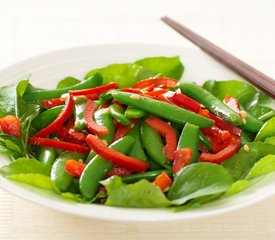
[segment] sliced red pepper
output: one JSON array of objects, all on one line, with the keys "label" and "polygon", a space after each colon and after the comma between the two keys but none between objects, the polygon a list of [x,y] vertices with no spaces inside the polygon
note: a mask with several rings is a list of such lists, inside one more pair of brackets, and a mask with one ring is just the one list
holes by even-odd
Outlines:
[{"label": "sliced red pepper", "polygon": [[52,108],[56,106],[59,106],[64,104],[64,102],[63,98],[53,98],[55,99],[46,100],[42,101],[41,104],[43,106],[48,109]]},{"label": "sliced red pepper", "polygon": [[123,137],[129,133],[132,129],[132,127],[130,126],[119,125],[116,129],[115,133],[113,137],[113,141],[115,141]]},{"label": "sliced red pepper", "polygon": [[78,178],[80,178],[80,177],[86,166],[86,164],[82,163],[72,159],[73,160],[67,160],[65,164],[65,170],[70,174]]},{"label": "sliced red pepper", "polygon": [[[194,112],[197,113],[201,110],[201,107],[200,103],[185,95],[181,93],[177,93],[177,92],[171,96],[170,100],[178,106]],[[168,98],[169,100],[169,97]]]},{"label": "sliced red pepper", "polygon": [[80,152],[85,154],[90,152],[90,148],[89,147],[77,144],[66,142],[58,140],[45,138],[37,137],[31,137],[28,139],[28,143],[30,144],[42,146],[49,147],[66,150],[71,151]]},{"label": "sliced red pepper", "polygon": [[21,135],[20,122],[18,118],[16,116],[12,115],[8,115],[0,119],[0,128],[4,133],[9,135],[15,137],[19,138]]},{"label": "sliced red pepper", "polygon": [[64,108],[62,110],[56,119],[46,127],[42,129],[33,136],[37,137],[45,137],[52,133],[66,121],[72,113],[74,104],[73,97],[69,94],[66,100]]},{"label": "sliced red pepper", "polygon": [[168,89],[158,89],[160,90],[156,90],[145,93],[150,96],[156,96],[162,94],[163,94],[169,91]]},{"label": "sliced red pepper", "polygon": [[173,160],[174,158],[174,152],[176,149],[177,142],[177,138],[175,132],[171,126],[166,122],[156,117],[152,116],[145,120],[147,124],[157,131],[158,132],[165,138],[166,144],[163,150],[165,155],[169,160]]},{"label": "sliced red pepper", "polygon": [[226,97],[225,95],[224,102],[229,108],[238,113],[240,112],[240,105],[238,99],[227,95]]},{"label": "sliced red pepper", "polygon": [[112,103],[111,102],[107,102],[103,104],[100,106],[100,109],[104,108],[108,108]]},{"label": "sliced red pepper", "polygon": [[84,95],[89,99],[94,100],[98,100],[99,99],[99,95],[97,94],[86,94],[88,95]]},{"label": "sliced red pepper", "polygon": [[168,88],[175,87],[177,83],[177,80],[175,79],[170,78],[166,77],[162,77],[160,78],[153,78],[142,80],[136,83],[133,87],[134,88],[136,88],[143,89],[152,85],[154,89],[154,87],[160,87],[160,86],[164,88]]},{"label": "sliced red pepper", "polygon": [[87,128],[91,133],[99,135],[103,135],[108,134],[109,131],[107,127],[96,124],[96,123],[93,119],[94,113],[97,108],[97,104],[89,99],[88,100],[84,110],[84,118],[86,125]]},{"label": "sliced red pepper", "polygon": [[131,174],[131,173],[132,172],[127,169],[115,166],[108,174],[107,178],[108,178],[112,176],[121,176],[119,177],[127,176]]},{"label": "sliced red pepper", "polygon": [[173,103],[172,103],[166,95],[167,94],[161,94],[154,97],[154,99],[161,101],[166,102],[170,104],[175,104]]},{"label": "sliced red pepper", "polygon": [[123,92],[127,92],[139,94],[141,93],[141,90],[138,88],[131,88],[125,87],[121,89]]},{"label": "sliced red pepper", "polygon": [[172,180],[166,172],[165,171],[163,172],[159,175],[157,176],[153,182],[156,186],[157,186],[163,191],[169,187],[172,184]]},{"label": "sliced red pepper", "polygon": [[178,150],[177,149],[174,153],[174,155],[173,168],[172,166],[173,173],[175,173],[179,172],[182,168],[190,163],[192,159],[192,150],[189,148],[182,148]]},{"label": "sliced red pepper", "polygon": [[232,135],[228,145],[222,150],[217,153],[212,154],[210,153],[202,153],[200,156],[200,161],[204,162],[208,162],[218,164],[228,159],[232,156],[239,150],[240,146],[240,139],[236,136]]},{"label": "sliced red pepper", "polygon": [[119,167],[121,167],[129,170],[135,172],[141,172],[146,171],[148,167],[148,163],[136,158],[131,157],[127,156],[108,147],[102,140],[95,136],[90,134],[86,139],[86,140],[88,144],[93,150],[93,151],[101,157],[107,160],[108,160]]},{"label": "sliced red pepper", "polygon": [[105,92],[111,89],[116,89],[118,87],[118,83],[116,82],[112,82],[98,87],[96,87],[88,89],[78,90],[70,91],[70,94],[73,96],[85,95],[98,94]]},{"label": "sliced red pepper", "polygon": [[65,141],[80,144],[86,143],[86,141],[85,140],[87,135],[83,132],[81,132],[71,128],[70,130],[62,125],[60,127],[56,129],[54,133],[56,134],[56,136],[64,140]]}]

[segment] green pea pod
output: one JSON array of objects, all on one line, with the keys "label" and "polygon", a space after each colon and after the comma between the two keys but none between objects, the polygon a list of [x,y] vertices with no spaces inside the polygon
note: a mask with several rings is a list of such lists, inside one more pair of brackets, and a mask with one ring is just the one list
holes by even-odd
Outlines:
[{"label": "green pea pod", "polygon": [[113,100],[113,96],[112,95],[113,91],[116,91],[112,89],[113,90],[110,90],[105,93],[100,95],[100,100],[102,100],[106,102]]},{"label": "green pea pod", "polygon": [[194,83],[193,83],[182,82],[177,84],[177,87],[180,88],[183,93],[199,102],[205,106],[211,112],[219,117],[220,117],[230,123],[238,126],[243,124],[242,120],[238,113],[237,113],[232,110],[220,100],[203,88],[198,85]]},{"label": "green pea pod", "polygon": [[71,90],[75,90],[86,89],[96,87],[101,85],[103,80],[102,76],[99,74],[95,74],[95,75],[86,80],[84,80],[77,84],[69,87],[56,89],[50,90],[37,90],[31,91],[27,93],[23,96],[23,100],[27,102],[41,102],[41,101],[60,97],[61,95],[70,91]]},{"label": "green pea pod", "polygon": [[152,128],[143,120],[141,123],[141,125],[140,129],[142,142],[146,151],[147,154],[155,161],[159,164],[164,167],[169,167],[170,161],[165,156],[163,151],[164,145],[160,134]]},{"label": "green pea pod", "polygon": [[181,134],[178,142],[177,149],[186,148],[190,148],[192,151],[192,163],[198,162],[199,156],[198,148],[199,140],[199,127],[195,125],[187,123],[184,127]]},{"label": "green pea pod", "polygon": [[75,102],[74,108],[74,112],[73,112],[75,120],[74,127],[75,130],[79,130],[80,131],[86,129],[86,126],[84,118],[84,110],[87,102],[87,98],[84,96],[76,96],[78,97],[74,97],[74,104]]},{"label": "green pea pod", "polygon": [[140,159],[144,161],[147,161],[147,157],[144,151],[141,140],[140,131],[140,124],[136,124],[134,128],[130,131],[128,135],[133,137],[135,140],[135,142],[132,147],[129,153],[129,156],[134,157]]},{"label": "green pea pod", "polygon": [[131,121],[124,115],[124,111],[122,107],[120,105],[116,104],[112,104],[109,108],[112,116],[120,123],[123,125],[127,125],[125,126],[131,125]]},{"label": "green pea pod", "polygon": [[77,178],[73,178],[72,183],[68,191],[75,194],[79,194],[80,193],[79,184],[79,179]]},{"label": "green pea pod", "polygon": [[212,147],[209,139],[200,131],[199,134],[199,140],[200,144],[204,145],[209,151]]},{"label": "green pea pod", "polygon": [[128,106],[125,112],[125,116],[128,118],[137,119],[144,117],[146,114],[146,112],[142,110],[129,106]]},{"label": "green pea pod", "polygon": [[[245,146],[243,145],[250,143],[251,141],[252,143],[255,137],[255,135],[249,132],[247,132],[243,130],[241,134],[241,139],[240,137],[241,142],[241,146]],[[251,136],[252,135],[254,136]]]},{"label": "green pea pod", "polygon": [[109,131],[108,134],[102,135],[98,137],[103,140],[104,140],[109,144],[111,143],[115,132],[115,129],[112,116],[109,110],[109,108],[103,108],[105,109],[100,109],[95,112],[94,117],[95,122],[99,125],[107,127]]},{"label": "green pea pod", "polygon": [[251,132],[257,133],[260,130],[264,123],[261,121],[257,119],[248,113],[247,112],[247,117],[245,119],[245,123],[244,123],[239,127],[243,127],[242,128]]},{"label": "green pea pod", "polygon": [[87,164],[97,155],[92,149],[87,156],[85,160],[85,164]]},{"label": "green pea pod", "polygon": [[53,164],[56,159],[57,152],[56,151],[54,148],[46,147],[39,147],[37,153],[37,159],[42,162],[49,165],[53,165]]},{"label": "green pea pod", "polygon": [[66,161],[69,160],[73,159],[76,160],[83,159],[84,155],[76,152],[73,152],[65,151],[57,158],[52,167],[51,174],[51,179],[62,192],[68,191],[72,183],[74,177],[68,173],[66,172],[65,167]]},{"label": "green pea pod", "polygon": [[38,131],[50,124],[53,120],[54,121],[62,110],[63,108],[63,106],[57,106],[52,108],[51,108],[42,112],[32,120],[31,125],[33,127]]},{"label": "green pea pod", "polygon": [[[85,199],[92,199],[95,195],[97,190],[100,185],[100,181],[104,179],[112,168],[113,168],[113,164],[109,161],[97,155],[88,163],[88,164],[85,168],[80,178],[79,184],[80,190]],[[116,141],[109,146],[110,148],[122,153],[126,154],[130,149],[134,143],[135,139],[130,136],[126,136]]]},{"label": "green pea pod", "polygon": [[145,179],[149,181],[152,181],[159,175],[163,172],[166,171],[169,176],[172,177],[173,175],[171,170],[154,170],[156,171],[152,171],[141,173],[133,174],[126,176],[122,177],[122,181],[126,183],[133,183],[143,179]]},{"label": "green pea pod", "polygon": [[[149,162],[149,167],[147,168],[151,171],[158,170],[162,170],[165,168],[159,164],[155,161],[153,160],[149,157],[147,157],[147,161]],[[169,169],[170,165],[168,168],[168,166],[164,169]]]},{"label": "green pea pod", "polygon": [[135,94],[124,92],[117,91],[113,93],[113,97],[120,102],[124,104],[129,105],[163,118],[176,123],[184,124],[187,122],[189,122],[200,127],[209,127],[213,125],[214,121],[184,109],[168,103],[141,96],[137,94]]}]

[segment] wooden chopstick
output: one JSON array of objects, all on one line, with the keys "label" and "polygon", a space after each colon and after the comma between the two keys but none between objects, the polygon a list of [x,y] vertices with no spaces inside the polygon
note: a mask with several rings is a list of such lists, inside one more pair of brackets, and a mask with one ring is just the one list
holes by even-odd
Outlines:
[{"label": "wooden chopstick", "polygon": [[274,98],[275,98],[275,81],[271,78],[267,76],[253,67],[247,64],[233,55],[212,43],[203,37],[194,32],[182,25],[168,17],[163,17],[160,19],[164,22],[183,36],[192,42],[199,47],[204,51],[234,71],[242,76],[249,81],[249,82],[257,87]]}]

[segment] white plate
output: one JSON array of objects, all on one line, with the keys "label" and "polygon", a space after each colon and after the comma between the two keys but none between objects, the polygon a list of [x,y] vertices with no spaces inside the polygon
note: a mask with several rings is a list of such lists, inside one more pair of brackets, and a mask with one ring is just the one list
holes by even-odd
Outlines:
[{"label": "white plate", "polygon": [[[118,44],[114,45],[104,45],[88,46],[57,51],[37,56],[13,65],[0,71],[1,86],[17,82],[23,79],[31,72],[31,83],[37,86],[45,88],[54,87],[58,80],[70,75],[81,78],[91,69],[113,63],[117,63],[130,62],[141,58],[153,56],[172,56],[179,55],[185,67],[185,71],[183,79],[187,81],[195,81],[199,83],[209,79],[240,79],[240,77],[198,50],[167,46],[136,44]],[[0,177],[0,183],[1,187],[14,194],[28,200],[59,211],[90,218],[96,218],[111,221],[159,221],[186,220],[211,216],[220,214],[247,206],[274,194],[275,190],[275,176],[272,174],[265,177],[251,188],[233,197],[221,200],[208,204],[201,208],[177,213],[174,213],[168,210],[150,209],[131,209],[110,207],[92,204],[78,204],[62,200],[53,194],[22,184],[12,182]],[[0,158],[0,166],[7,162],[5,158]]]}]

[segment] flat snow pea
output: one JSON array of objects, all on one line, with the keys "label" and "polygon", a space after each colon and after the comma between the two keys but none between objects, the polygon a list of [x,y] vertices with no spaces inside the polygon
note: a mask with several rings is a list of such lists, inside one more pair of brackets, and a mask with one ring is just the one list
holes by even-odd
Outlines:
[{"label": "flat snow pea", "polygon": [[275,117],[272,118],[265,123],[256,136],[255,141],[263,141],[267,138],[270,137],[275,136]]},{"label": "flat snow pea", "polygon": [[197,162],[199,157],[198,147],[199,141],[199,127],[195,125],[187,123],[184,127],[181,134],[178,142],[177,149],[186,148],[190,148],[192,151],[192,163]]},{"label": "flat snow pea", "polygon": [[74,129],[78,130],[82,130],[86,129],[86,126],[84,118],[84,110],[87,102],[87,98],[84,96],[77,96],[75,97],[74,98],[74,104],[75,102],[74,109],[74,119],[75,117]]},{"label": "flat snow pea", "polygon": [[72,152],[66,151],[59,155],[52,167],[51,174],[51,178],[52,180],[60,190],[60,191],[64,192],[68,190],[70,187],[73,181],[73,176],[66,172],[65,167],[66,161],[69,160],[73,159],[77,161],[78,160],[83,159],[84,155],[76,152]]},{"label": "flat snow pea", "polygon": [[[85,168],[80,178],[79,184],[80,190],[85,199],[92,199],[95,195],[98,188],[100,184],[99,182],[105,178],[109,172],[113,167],[113,164],[109,161],[97,155],[88,163],[88,164]],[[115,150],[124,154],[128,152],[132,146],[135,140],[130,136],[126,136],[116,141],[109,146],[110,148]]]},{"label": "flat snow pea", "polygon": [[178,123],[184,124],[185,122],[189,122],[200,127],[209,127],[213,125],[214,121],[206,118],[202,116],[189,111],[171,104],[164,102],[145,97],[135,94],[124,92],[117,91],[113,93],[114,98],[120,102],[137,108],[153,114],[160,117],[164,118],[173,122]]},{"label": "flat snow pea", "polygon": [[112,104],[109,108],[111,113],[113,117],[114,118],[120,123],[123,125],[127,125],[125,126],[131,125],[131,121],[124,115],[124,110],[121,105],[116,104]]},{"label": "flat snow pea", "polygon": [[71,90],[77,90],[91,88],[101,85],[103,80],[101,75],[99,74],[94,74],[96,75],[92,76],[86,80],[82,81],[79,83],[73,86],[51,90],[37,90],[31,91],[27,93],[23,96],[23,100],[27,102],[38,102],[49,99],[57,98],[61,96],[61,95],[70,91]]},{"label": "flat snow pea", "polygon": [[57,152],[56,151],[54,148],[46,147],[39,147],[37,152],[37,156],[38,160],[44,163],[49,165],[53,165],[53,164],[56,159]]}]

